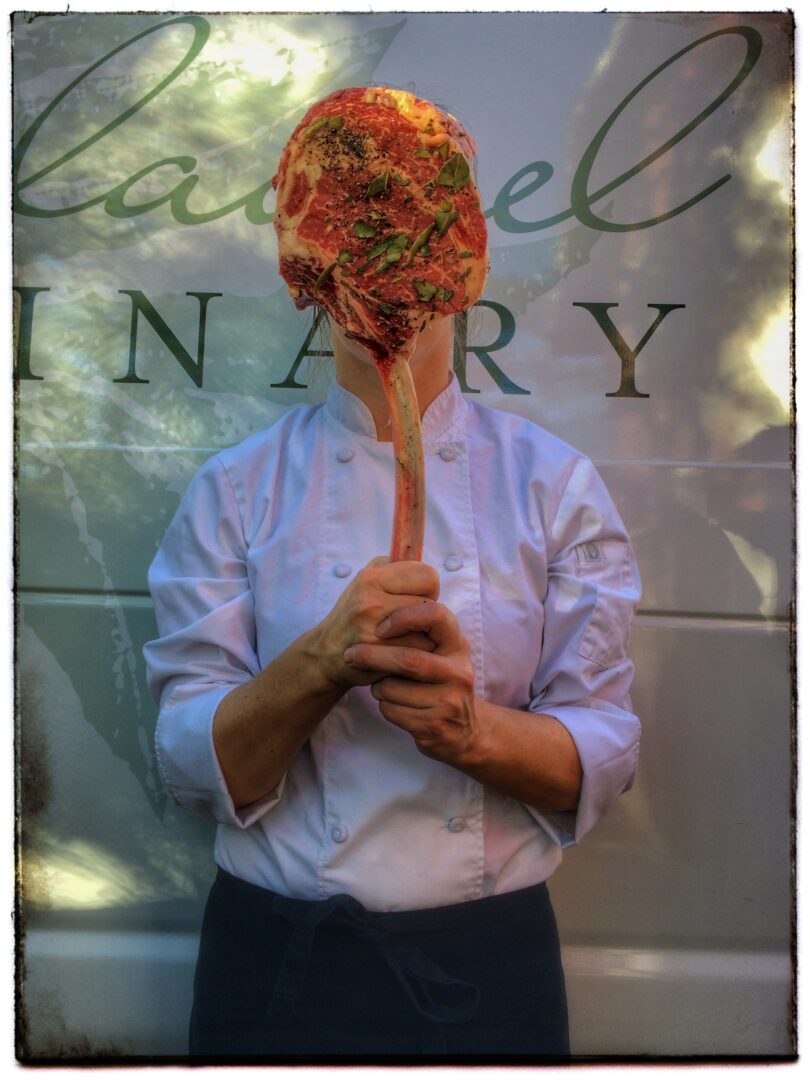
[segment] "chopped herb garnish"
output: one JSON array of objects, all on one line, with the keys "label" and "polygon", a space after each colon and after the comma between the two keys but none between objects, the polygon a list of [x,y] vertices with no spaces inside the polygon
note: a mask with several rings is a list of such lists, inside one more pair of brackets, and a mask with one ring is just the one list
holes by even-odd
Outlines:
[{"label": "chopped herb garnish", "polygon": [[470,178],[469,164],[461,153],[454,153],[442,167],[436,179],[437,183],[459,190],[467,184]]},{"label": "chopped herb garnish", "polygon": [[392,237],[387,250],[384,256],[377,265],[375,272],[380,272],[385,270],[395,263],[399,261],[408,243],[408,238],[406,234],[400,233]]},{"label": "chopped herb garnish", "polygon": [[381,240],[371,248],[363,265],[356,271],[361,274],[379,255],[383,256],[375,269],[375,273],[381,272],[399,260],[407,245],[408,239],[406,234],[400,233],[390,235]]},{"label": "chopped herb garnish", "polygon": [[367,264],[375,258],[387,250],[394,239],[394,235],[389,235],[389,236],[380,241],[372,247],[367,256]]},{"label": "chopped herb garnish", "polygon": [[303,139],[308,139],[316,132],[327,124],[329,118],[325,116],[322,116],[309,125],[303,134]]},{"label": "chopped herb garnish", "polygon": [[425,148],[421,148],[414,151],[414,156],[419,158],[430,159],[430,152]]},{"label": "chopped herb garnish", "polygon": [[416,254],[426,246],[435,228],[435,222],[429,225],[419,234],[411,247],[406,261],[406,265],[411,265]]},{"label": "chopped herb garnish", "polygon": [[435,284],[419,279],[415,279],[412,283],[416,291],[420,301],[426,302],[432,300],[436,294],[438,288]]},{"label": "chopped herb garnish", "polygon": [[452,203],[448,200],[444,200],[439,207],[440,211],[447,212],[452,211]]},{"label": "chopped herb garnish", "polygon": [[462,259],[472,258],[474,253],[470,250],[464,250],[459,253],[459,257]]},{"label": "chopped herb garnish", "polygon": [[378,305],[379,310],[385,314],[390,316],[395,313],[395,309],[392,305],[383,302],[379,302]]},{"label": "chopped herb garnish", "polygon": [[343,266],[347,264],[354,257],[351,251],[346,249],[342,249],[339,253],[337,260],[338,265]]},{"label": "chopped herb garnish", "polygon": [[362,219],[355,222],[353,227],[354,235],[359,238],[366,238],[373,237],[376,233],[375,227]]},{"label": "chopped herb garnish", "polygon": [[399,173],[394,173],[393,176],[394,180],[403,186],[407,186],[411,183],[411,179],[408,177],[406,177]]},{"label": "chopped herb garnish", "polygon": [[447,159],[449,148],[449,142],[446,141],[439,146],[439,153],[442,159]]},{"label": "chopped herb garnish", "polygon": [[468,266],[465,270],[461,276],[462,280],[466,278],[472,271],[472,267]]},{"label": "chopped herb garnish", "polygon": [[435,220],[438,232],[437,237],[443,236],[452,224],[457,220],[459,216],[458,212],[441,210],[436,213]]},{"label": "chopped herb garnish", "polygon": [[387,188],[390,171],[386,170],[373,179],[368,186],[365,197],[370,198],[380,194]]},{"label": "chopped herb garnish", "polygon": [[447,290],[440,286],[436,288],[436,292],[437,298],[441,301],[445,302],[450,300],[454,294],[454,290]]},{"label": "chopped herb garnish", "polygon": [[334,131],[340,129],[343,124],[343,118],[339,116],[322,116],[309,125],[303,135],[303,139],[308,139],[319,130],[323,127],[328,125],[329,129]]},{"label": "chopped herb garnish", "polygon": [[313,287],[314,291],[318,291],[325,283],[330,276],[338,262],[334,262],[323,270],[317,279]]}]

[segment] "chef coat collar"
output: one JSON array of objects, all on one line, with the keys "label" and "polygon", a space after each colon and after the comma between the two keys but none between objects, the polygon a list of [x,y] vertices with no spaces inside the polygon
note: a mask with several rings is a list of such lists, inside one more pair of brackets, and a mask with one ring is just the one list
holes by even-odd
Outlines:
[{"label": "chef coat collar", "polygon": [[[455,374],[451,374],[450,383],[430,404],[422,417],[421,423],[423,438],[428,441],[446,438],[453,428],[460,425],[466,406]],[[339,424],[357,433],[376,439],[376,430],[372,414],[363,401],[338,383],[337,378],[332,378],[325,403],[328,412]]]}]

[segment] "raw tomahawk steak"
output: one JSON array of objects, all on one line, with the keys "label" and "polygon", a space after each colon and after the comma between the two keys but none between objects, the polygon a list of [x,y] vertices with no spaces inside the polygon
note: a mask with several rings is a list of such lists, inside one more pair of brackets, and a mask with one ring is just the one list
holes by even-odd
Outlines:
[{"label": "raw tomahawk steak", "polygon": [[454,118],[407,92],[380,87],[341,89],[314,105],[297,127],[285,148],[273,183],[277,190],[276,217],[281,272],[298,307],[318,302],[351,337],[358,339],[379,362],[411,351],[418,332],[434,317],[464,311],[481,297],[487,272],[486,230],[480,200],[470,167],[474,157],[474,143]]}]

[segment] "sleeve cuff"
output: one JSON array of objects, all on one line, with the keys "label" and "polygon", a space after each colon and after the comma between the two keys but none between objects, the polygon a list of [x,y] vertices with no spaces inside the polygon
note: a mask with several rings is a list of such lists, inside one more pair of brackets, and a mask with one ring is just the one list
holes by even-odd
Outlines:
[{"label": "sleeve cuff", "polygon": [[158,766],[162,780],[173,802],[194,814],[246,830],[281,800],[287,774],[261,799],[237,809],[228,790],[216,753],[213,740],[213,718],[220,703],[234,688],[234,684],[220,684],[208,691],[190,696],[188,688],[181,684],[172,691],[159,715],[155,739]]},{"label": "sleeve cuff", "polygon": [[583,770],[583,777],[579,803],[576,811],[542,813],[531,807],[529,811],[557,845],[563,848],[579,843],[607,811],[611,804],[633,785],[639,756],[640,723],[635,715],[600,699],[571,706],[551,706],[534,710],[554,717],[565,726],[575,743]]}]

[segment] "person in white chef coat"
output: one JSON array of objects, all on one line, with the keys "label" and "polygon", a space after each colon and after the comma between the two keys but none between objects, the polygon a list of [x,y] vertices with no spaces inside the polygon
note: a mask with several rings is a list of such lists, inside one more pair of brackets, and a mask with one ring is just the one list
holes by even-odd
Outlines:
[{"label": "person in white chef coat", "polygon": [[176,804],[216,822],[216,877],[206,906],[196,972],[189,1053],[210,1060],[546,1060],[569,1055],[567,1010],[558,936],[546,883],[563,858],[634,781],[640,728],[630,702],[629,630],[641,588],[628,535],[594,466],[582,454],[529,421],[466,399],[451,371],[452,319],[436,319],[421,335],[411,364],[422,420],[426,467],[427,511],[424,562],[388,562],[394,475],[387,409],[375,365],[363,348],[332,325],[335,373],[323,405],[294,407],[273,426],[210,458],[190,483],[149,572],[160,637],[145,646],[152,690],[160,705],[156,741],[161,777]]}]

